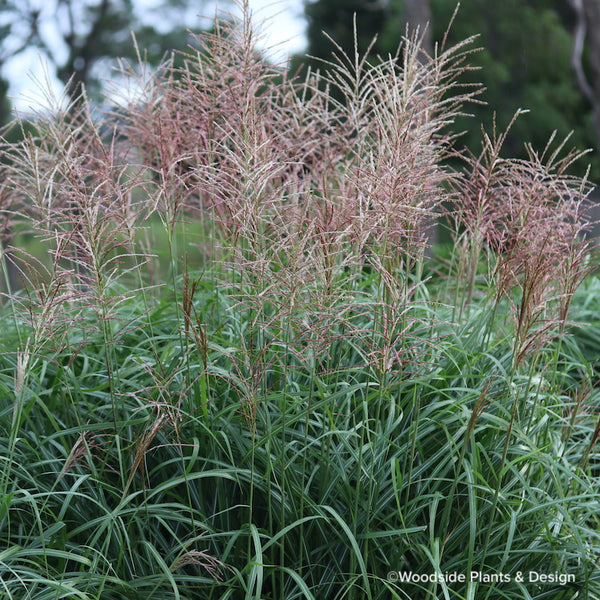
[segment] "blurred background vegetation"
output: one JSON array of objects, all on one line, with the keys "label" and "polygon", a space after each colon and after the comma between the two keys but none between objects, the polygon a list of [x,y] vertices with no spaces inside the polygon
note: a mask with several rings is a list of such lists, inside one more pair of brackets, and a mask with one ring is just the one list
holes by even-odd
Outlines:
[{"label": "blurred background vegetation", "polygon": [[[592,182],[600,180],[600,163],[597,152],[600,142],[600,66],[600,0],[464,0],[448,33],[448,45],[478,34],[475,46],[481,49],[471,55],[472,65],[482,69],[470,73],[471,80],[483,83],[485,90],[481,97],[485,104],[470,106],[473,116],[456,125],[456,129],[465,131],[463,143],[478,154],[482,126],[489,132],[495,123],[500,132],[507,126],[518,109],[530,110],[516,121],[505,143],[505,154],[515,157],[525,156],[525,142],[530,142],[535,149],[543,150],[553,131],[557,130],[559,140],[573,131],[569,145],[595,150],[579,166],[580,176],[590,162]],[[199,3],[188,0],[158,0],[150,4],[154,18],[134,0],[53,0],[41,3],[30,0],[0,0],[0,123],[7,123],[12,116],[4,65],[14,56],[34,48],[42,54],[73,98],[83,84],[91,95],[101,93],[101,79],[119,56],[136,60],[130,32],[135,31],[139,47],[143,48],[150,64],[157,65],[167,51],[185,48],[188,41],[186,26],[192,26],[189,16],[197,13],[210,14],[213,9],[209,1]],[[306,23],[307,55],[292,56],[292,68],[305,72],[303,65],[324,67],[318,59],[331,59],[334,47],[323,32],[332,37],[351,56],[354,50],[353,18],[356,13],[359,50],[366,51],[373,37],[378,36],[372,51],[383,56],[395,52],[408,27],[424,32],[423,45],[428,52],[435,52],[435,45],[441,43],[457,6],[457,0],[304,0],[285,0],[275,5],[303,7]]]},{"label": "blurred background vegetation", "polygon": [[[600,86],[593,59],[600,53],[595,36],[600,27],[593,19],[600,16],[600,0],[467,0],[461,3],[452,26],[448,28],[457,5],[456,0],[316,0],[306,4],[308,54],[320,58],[329,58],[334,47],[320,32],[325,31],[349,52],[353,51],[353,12],[357,14],[359,50],[366,49],[374,35],[379,36],[372,50],[383,55],[395,51],[408,26],[413,30],[418,27],[424,36],[423,43],[428,52],[435,52],[435,44],[441,44],[448,30],[448,44],[456,43],[473,35],[478,36],[474,47],[480,49],[471,55],[471,65],[481,68],[470,73],[470,81],[483,83],[485,89],[480,98],[485,104],[470,106],[473,117],[458,124],[456,130],[465,131],[463,143],[478,154],[482,126],[490,133],[495,123],[499,131],[504,131],[519,108],[530,112],[517,119],[506,139],[505,154],[524,158],[526,141],[541,152],[555,129],[560,140],[573,131],[570,143],[580,149],[594,149],[588,158],[592,166],[591,179],[597,181],[600,177],[600,162],[597,155],[600,133],[595,125],[595,94]],[[588,160],[578,166],[582,175]],[[319,61],[311,58],[310,63],[315,67]],[[303,57],[294,57],[299,65]]]}]

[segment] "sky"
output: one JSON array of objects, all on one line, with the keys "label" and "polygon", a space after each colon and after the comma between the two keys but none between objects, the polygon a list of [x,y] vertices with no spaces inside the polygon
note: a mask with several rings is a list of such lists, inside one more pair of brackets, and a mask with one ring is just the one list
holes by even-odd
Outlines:
[{"label": "sky", "polygon": [[[288,55],[305,50],[305,23],[303,17],[303,0],[248,0],[253,16],[255,25],[260,26],[260,31],[264,35],[263,50],[268,48],[270,57],[277,62],[285,61]],[[48,87],[52,94],[59,95],[61,87],[59,83],[52,75],[50,69],[37,50],[32,49],[7,62],[2,74],[10,81],[9,96],[14,107],[21,112],[47,104]],[[159,0],[134,0],[143,10],[143,14],[152,15],[152,9]],[[195,12],[181,17],[187,24],[196,21]],[[214,9],[206,5],[203,12],[214,15]]]},{"label": "sky", "polygon": [[305,25],[303,17],[303,0],[281,0],[274,2],[270,0],[250,0],[249,4],[257,23],[262,23],[267,43],[281,54],[290,54],[304,50],[306,42],[305,37]]}]

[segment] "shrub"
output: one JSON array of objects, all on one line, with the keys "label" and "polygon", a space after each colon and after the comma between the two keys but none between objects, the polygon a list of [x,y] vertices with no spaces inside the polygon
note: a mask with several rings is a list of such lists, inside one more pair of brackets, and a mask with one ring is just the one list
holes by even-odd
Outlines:
[{"label": "shrub", "polygon": [[[593,340],[566,319],[577,310],[591,320],[589,293],[597,284],[591,247],[581,236],[588,184],[567,175],[576,154],[549,147],[524,162],[498,158],[503,136],[484,136],[481,156],[460,155],[451,124],[478,92],[455,86],[470,51],[470,40],[424,60],[417,39],[406,39],[393,58],[339,56],[301,82],[259,56],[248,11],[240,22],[221,20],[188,51],[150,76],[141,68],[138,99],[98,116],[85,98],[37,116],[21,143],[4,143],[2,211],[5,221],[2,260],[18,271],[23,286],[5,294],[0,372],[2,470],[0,480],[0,585],[6,598],[441,598],[593,598],[599,595],[596,442],[599,434]],[[426,255],[433,219],[445,211],[455,240],[448,261]],[[33,237],[45,252],[35,257],[32,244],[18,244]],[[463,166],[452,170],[447,159],[459,155]]]}]

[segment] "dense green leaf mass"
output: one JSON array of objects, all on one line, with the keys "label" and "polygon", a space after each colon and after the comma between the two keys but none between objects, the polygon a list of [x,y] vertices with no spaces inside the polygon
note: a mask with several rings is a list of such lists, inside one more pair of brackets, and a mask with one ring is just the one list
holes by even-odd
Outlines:
[{"label": "dense green leaf mass", "polygon": [[[490,130],[495,119],[499,130],[504,130],[518,109],[531,111],[517,119],[507,139],[505,149],[509,156],[525,156],[524,142],[531,143],[536,149],[541,150],[552,132],[557,129],[561,138],[573,131],[571,142],[580,149],[597,148],[589,104],[578,88],[570,63],[573,41],[569,28],[570,15],[563,2],[509,0],[502,2],[487,0],[472,0],[462,5],[448,35],[451,43],[472,35],[479,35],[476,44],[481,49],[472,55],[470,62],[481,69],[471,74],[472,80],[483,84],[486,90],[480,98],[486,102],[486,106],[471,106],[474,119],[460,121],[460,126],[465,132],[464,142],[476,152],[479,124]],[[450,0],[432,0],[432,9],[435,15],[434,30],[436,39],[441,39],[457,4]],[[598,161],[594,156],[594,177],[600,176]]]},{"label": "dense green leaf mass", "polygon": [[[303,82],[276,68],[257,53],[249,23],[224,22],[194,39],[199,47],[140,83],[140,99],[98,116],[87,101],[37,117],[21,140],[0,140],[7,161],[0,162],[0,274],[4,288],[0,298],[0,599],[5,600],[288,600],[591,599],[600,597],[599,428],[600,283],[594,246],[582,236],[587,186],[568,172],[579,156],[553,140],[551,151],[522,160],[502,158],[504,136],[483,136],[481,156],[464,155],[457,171],[445,160],[456,153],[446,129],[471,95],[458,85],[467,45],[460,43],[428,61],[409,41],[400,60],[342,61],[335,73]],[[432,220],[443,209],[452,244],[426,252]],[[335,84],[344,102],[331,100],[329,84]]]},{"label": "dense green leaf mass", "polygon": [[[461,4],[456,18],[448,28],[457,5],[456,0],[431,0],[433,39],[440,44],[448,30],[448,43],[452,44],[474,35],[478,36],[474,46],[480,48],[470,56],[469,63],[480,69],[465,76],[464,80],[483,84],[485,92],[478,98],[486,104],[470,105],[467,110],[473,116],[458,119],[455,131],[464,131],[463,143],[476,154],[480,152],[479,140],[482,126],[490,132],[496,123],[499,132],[508,126],[517,110],[530,110],[515,122],[505,144],[506,155],[525,157],[525,141],[540,151],[555,129],[561,138],[573,131],[571,143],[580,149],[597,148],[590,105],[578,88],[571,66],[573,14],[567,2],[552,0],[508,0],[501,2],[494,0],[470,0]],[[373,36],[379,36],[372,53],[384,56],[395,51],[405,33],[401,0],[388,3],[358,2],[354,5],[334,0],[316,0],[305,5],[308,22],[308,54],[330,61],[333,45],[320,33],[325,30],[350,56],[354,53],[353,10],[357,12],[358,49],[365,53]],[[592,179],[600,178],[600,164],[594,152],[589,159],[593,166]],[[583,162],[579,173],[586,171]]]}]

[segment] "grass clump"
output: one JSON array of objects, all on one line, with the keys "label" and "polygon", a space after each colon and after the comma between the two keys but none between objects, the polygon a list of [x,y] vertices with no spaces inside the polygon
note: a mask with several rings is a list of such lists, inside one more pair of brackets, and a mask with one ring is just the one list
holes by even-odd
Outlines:
[{"label": "grass clump", "polygon": [[[597,409],[597,287],[592,246],[581,236],[589,186],[566,172],[576,155],[549,148],[524,162],[501,158],[502,136],[484,135],[481,156],[463,156],[460,169],[447,166],[457,152],[451,124],[478,91],[456,87],[470,49],[469,42],[425,58],[416,39],[406,39],[395,57],[340,57],[300,82],[260,57],[247,10],[241,22],[218,21],[212,33],[198,36],[197,46],[153,75],[139,77],[140,98],[99,119],[83,97],[72,107],[38,116],[21,144],[4,144],[2,211],[5,221],[2,260],[7,285],[2,311],[0,374],[0,596],[14,599],[355,598],[596,598],[600,596],[596,442],[600,431]],[[445,212],[454,238],[446,260],[427,252],[433,220]],[[36,257],[15,242],[33,236],[46,254]],[[159,239],[166,257],[157,261]],[[23,284],[13,289],[11,273]]]}]

